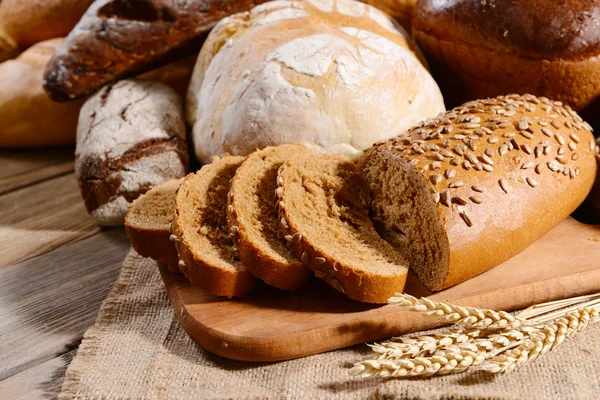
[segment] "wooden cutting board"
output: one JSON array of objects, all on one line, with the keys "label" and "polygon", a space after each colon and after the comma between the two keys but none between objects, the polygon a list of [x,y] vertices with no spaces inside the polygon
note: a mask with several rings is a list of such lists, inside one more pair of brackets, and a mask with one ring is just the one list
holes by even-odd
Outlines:
[{"label": "wooden cutting board", "polygon": [[[172,274],[161,265],[161,273],[176,315],[186,332],[203,348],[227,358],[250,361],[277,361],[305,356],[433,327],[436,321],[391,305],[378,306],[360,303],[349,299],[316,278],[298,293],[283,292],[265,285],[257,287],[253,293],[244,299],[233,300],[214,296],[192,285],[181,274]],[[436,294],[427,291],[413,275],[409,277],[406,292],[416,296],[428,296],[433,299],[468,305],[509,311],[548,301],[600,291],[600,226],[585,225],[568,218],[546,235],[521,253],[503,264],[466,282]]]}]

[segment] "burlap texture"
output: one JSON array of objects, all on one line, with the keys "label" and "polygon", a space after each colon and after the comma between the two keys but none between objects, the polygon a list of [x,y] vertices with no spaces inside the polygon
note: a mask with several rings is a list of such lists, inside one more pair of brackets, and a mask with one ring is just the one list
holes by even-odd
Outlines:
[{"label": "burlap texture", "polygon": [[96,323],[85,335],[76,357],[68,369],[60,398],[103,399],[328,399],[443,399],[461,398],[488,399],[600,399],[600,326],[594,326],[524,369],[506,376],[495,377],[480,372],[425,379],[388,380],[352,378],[347,372],[351,362],[361,359],[371,352],[365,345],[285,362],[259,364],[228,360],[206,352],[191,340],[177,322],[155,263],[142,258],[132,251],[125,260],[120,277],[106,300]]}]

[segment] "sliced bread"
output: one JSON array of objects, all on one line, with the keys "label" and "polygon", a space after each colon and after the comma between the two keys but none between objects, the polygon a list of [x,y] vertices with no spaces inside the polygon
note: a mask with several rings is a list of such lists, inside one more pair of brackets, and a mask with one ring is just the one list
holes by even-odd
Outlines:
[{"label": "sliced bread", "polygon": [[198,172],[188,175],[184,180],[177,193],[172,224],[173,239],[180,259],[179,268],[190,282],[215,295],[231,297],[242,297],[252,289],[255,279],[236,257],[233,242],[228,232],[226,211],[227,205],[227,195],[231,186],[230,182],[244,158],[228,156],[220,159],[215,158],[212,164],[205,165]]},{"label": "sliced bread", "polygon": [[132,202],[125,217],[125,228],[132,246],[142,257],[149,257],[155,260],[166,264],[171,272],[179,272],[177,251],[173,243],[169,240],[171,220],[177,190],[183,179],[173,179],[153,188]]},{"label": "sliced bread", "polygon": [[276,147],[269,147],[251,154],[238,169],[232,182],[228,200],[228,221],[240,258],[247,269],[254,275],[268,284],[281,289],[293,291],[303,286],[312,274],[286,245],[285,236],[280,228],[277,206],[276,188],[277,172],[284,161],[307,151],[306,147],[298,145],[283,145]]},{"label": "sliced bread", "polygon": [[385,303],[394,293],[403,291],[408,271],[407,264],[403,256],[378,235],[369,217],[369,191],[355,164],[340,157],[311,151],[308,155],[304,153],[285,162],[280,169],[277,178],[279,203],[280,223],[285,233],[291,236],[290,246],[303,263],[315,271],[315,275],[324,280],[337,290],[356,300],[373,303]]}]

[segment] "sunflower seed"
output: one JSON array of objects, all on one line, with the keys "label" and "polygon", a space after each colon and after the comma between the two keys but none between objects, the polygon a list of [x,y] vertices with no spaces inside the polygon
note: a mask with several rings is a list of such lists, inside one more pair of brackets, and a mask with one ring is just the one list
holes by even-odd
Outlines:
[{"label": "sunflower seed", "polygon": [[452,200],[453,203],[463,206],[469,203],[464,199],[460,197],[456,196],[458,197],[454,197]]},{"label": "sunflower seed", "polygon": [[499,141],[498,137],[494,136],[491,137],[487,139],[488,143],[493,144],[495,144],[499,142]]},{"label": "sunflower seed", "polygon": [[556,120],[552,120],[551,123],[552,126],[556,129],[560,129],[561,127],[560,123]]},{"label": "sunflower seed", "polygon": [[467,160],[466,159],[463,163],[463,168],[466,168],[464,169],[469,170],[472,166],[472,164]]},{"label": "sunflower seed", "polygon": [[293,234],[293,241],[295,241],[297,243],[301,242],[303,238],[303,235],[301,233],[297,232]]},{"label": "sunflower seed", "polygon": [[440,201],[440,194],[437,192],[435,192],[433,196],[435,204],[438,204]]},{"label": "sunflower seed", "polygon": [[460,214],[459,214],[468,227],[472,227],[473,225],[473,223],[471,219],[468,215],[464,209]]},{"label": "sunflower seed", "polygon": [[534,167],[534,163],[532,162],[528,162],[524,163],[521,167],[521,169],[529,169]]},{"label": "sunflower seed", "polygon": [[289,226],[287,220],[286,221],[285,217],[281,217],[281,221],[280,219],[281,224],[285,229],[289,229]]},{"label": "sunflower seed", "polygon": [[478,185],[474,185],[471,187],[473,191],[477,192],[482,193],[486,191],[486,188],[483,186]]},{"label": "sunflower seed", "polygon": [[480,164],[484,170],[488,172],[492,172],[494,171],[494,167],[488,164]]},{"label": "sunflower seed", "polygon": [[483,161],[485,163],[489,165],[493,166],[494,164],[493,160],[486,154],[483,154],[481,157],[481,158]]},{"label": "sunflower seed", "polygon": [[555,138],[560,145],[564,145],[565,143],[565,141],[563,137],[557,132],[555,135]]},{"label": "sunflower seed", "polygon": [[307,264],[310,262],[310,258],[309,254],[305,251],[301,254],[301,258],[300,261],[304,264],[306,265]]},{"label": "sunflower seed", "polygon": [[528,177],[527,176],[526,180],[530,187],[535,188],[538,184],[538,183],[535,179]]},{"label": "sunflower seed", "polygon": [[527,154],[532,154],[533,152],[531,146],[527,144],[524,144],[520,146],[521,150],[522,150]]},{"label": "sunflower seed", "polygon": [[574,133],[570,133],[569,136],[575,143],[579,143],[580,142],[580,138]]},{"label": "sunflower seed", "polygon": [[482,202],[484,201],[483,197],[479,196],[471,196],[470,199],[473,203],[478,204],[484,203]]},{"label": "sunflower seed", "polygon": [[458,188],[463,186],[464,184],[464,182],[459,180],[460,181],[456,181],[452,182],[449,184],[448,185],[449,188]]},{"label": "sunflower seed", "polygon": [[572,154],[571,158],[574,162],[575,161],[579,158],[579,154],[576,152]]},{"label": "sunflower seed", "polygon": [[556,159],[558,161],[562,164],[565,165],[568,163],[568,158],[567,158],[563,156],[557,156]]},{"label": "sunflower seed", "polygon": [[286,235],[284,236],[285,240],[289,243],[290,242],[292,242],[293,238],[293,236],[291,235]]},{"label": "sunflower seed", "polygon": [[508,146],[506,144],[502,144],[499,149],[499,154],[502,156],[507,153],[508,149]]},{"label": "sunflower seed", "polygon": [[521,131],[523,131],[529,128],[529,126],[528,122],[525,118],[521,118],[517,123],[517,128]]},{"label": "sunflower seed", "polygon": [[509,193],[509,189],[508,182],[503,178],[502,177],[499,181],[499,184],[501,188],[505,193]]},{"label": "sunflower seed", "polygon": [[539,175],[541,174],[542,170],[542,164],[537,164],[535,168],[535,172]]},{"label": "sunflower seed", "polygon": [[315,257],[314,261],[315,261],[316,264],[324,264],[326,261],[326,259],[322,257]]},{"label": "sunflower seed", "polygon": [[276,196],[279,198],[281,198],[283,193],[283,188],[281,187],[277,187],[277,189],[275,191]]},{"label": "sunflower seed", "polygon": [[430,178],[433,184],[436,185],[440,183],[443,179],[442,175],[438,174],[435,174],[430,177]]},{"label": "sunflower seed", "polygon": [[553,137],[554,135],[554,134],[550,129],[543,127],[545,128],[541,128],[542,133],[547,136],[549,137]]},{"label": "sunflower seed", "polygon": [[568,143],[568,147],[571,151],[575,151],[577,147],[575,142],[572,141]]},{"label": "sunflower seed", "polygon": [[467,159],[473,164],[475,164],[479,162],[478,159],[474,153],[470,152],[468,152],[466,156]]},{"label": "sunflower seed", "polygon": [[456,174],[456,170],[455,170],[451,168],[445,171],[445,176],[448,180],[449,179],[453,178]]},{"label": "sunflower seed", "polygon": [[516,135],[516,133],[514,132],[507,132],[502,135],[505,138],[514,138]]},{"label": "sunflower seed", "polygon": [[449,191],[445,191],[440,194],[440,203],[448,207],[452,206],[451,205],[451,195]]},{"label": "sunflower seed", "polygon": [[178,243],[180,240],[176,235],[172,234],[169,236],[169,240],[174,243]]}]

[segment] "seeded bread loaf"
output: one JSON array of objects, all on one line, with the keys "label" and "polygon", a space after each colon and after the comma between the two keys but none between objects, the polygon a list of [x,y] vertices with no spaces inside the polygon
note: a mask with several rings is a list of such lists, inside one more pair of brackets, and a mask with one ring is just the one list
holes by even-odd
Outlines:
[{"label": "seeded bread loaf", "polygon": [[51,98],[58,101],[64,101],[88,95],[94,92],[107,83],[125,77],[129,77],[167,63],[184,55],[189,55],[199,50],[207,32],[220,20],[230,14],[247,10],[266,0],[186,0],[182,1],[166,0],[140,1],[136,0],[97,0],[89,8],[51,60],[46,70],[44,86]]},{"label": "seeded bread loaf", "polygon": [[[469,100],[513,93],[530,93],[564,102],[579,111],[591,105],[600,95],[600,8],[597,0],[531,0],[525,1],[503,0],[464,0],[460,1],[418,0],[412,22],[413,36],[427,57],[434,76],[442,89],[447,104],[453,107]],[[596,102],[593,115],[600,113],[600,102]]]},{"label": "seeded bread loaf", "polygon": [[223,20],[212,30],[199,55],[186,102],[187,123],[193,126],[193,136],[196,156],[202,163],[209,162],[212,157],[226,154],[247,155],[258,148],[293,143],[355,159],[375,142],[400,134],[423,119],[434,116],[445,110],[443,99],[435,81],[431,77],[417,48],[403,29],[392,22],[386,14],[370,6],[351,0],[307,0],[303,1],[272,1],[256,7],[248,13],[237,14]]},{"label": "seeded bread loaf", "polygon": [[408,256],[412,268],[430,290],[440,290],[464,281],[497,265],[517,254],[547,232],[577,208],[589,193],[596,173],[595,154],[596,146],[589,126],[569,107],[545,98],[513,95],[491,99],[472,101],[450,111],[438,118],[425,121],[402,136],[374,146],[358,162],[372,193],[371,214],[380,234]]},{"label": "seeded bread loaf", "polygon": [[303,264],[315,271],[315,275],[325,281],[335,289],[358,301],[374,303],[385,303],[394,293],[403,291],[408,271],[407,264],[403,256],[379,236],[369,218],[369,189],[355,165],[339,156],[310,152],[314,154],[302,154],[286,161],[281,167],[277,178],[278,186],[277,193],[281,227],[285,234],[291,236],[289,245]]},{"label": "seeded bread loaf", "polygon": [[93,0],[1,0],[0,5],[0,62],[12,57],[31,46],[37,43],[51,39],[66,36],[79,20]]},{"label": "seeded bread loaf", "polygon": [[170,239],[171,220],[173,215],[176,193],[183,179],[174,179],[154,187],[131,203],[125,217],[125,229],[132,246],[142,257],[149,257],[157,261],[165,263],[172,273],[179,272],[177,251]]},{"label": "seeded bread loaf", "polygon": [[[232,182],[228,198],[228,224],[236,246],[239,257],[247,269],[254,275],[268,284],[281,289],[293,291],[303,286],[313,273],[302,264],[286,244],[286,238],[281,229],[277,209],[277,171],[285,161],[308,151],[305,147],[297,145],[284,145],[268,148],[252,153],[238,169]],[[288,241],[293,237],[287,236]]]},{"label": "seeded bread loaf", "polygon": [[180,259],[179,268],[190,282],[215,295],[231,297],[243,297],[254,287],[255,279],[237,257],[232,239],[227,226],[227,197],[234,174],[243,161],[243,157],[229,156],[221,159],[215,158],[211,164],[204,165],[197,173],[192,173],[185,178],[177,193],[172,224],[173,240]]},{"label": "seeded bread loaf", "polygon": [[184,176],[187,170],[188,158],[181,100],[174,90],[158,82],[125,80],[106,86],[88,99],[81,110],[77,132],[75,171],[88,212],[103,226],[119,226],[123,224],[129,203],[152,187],[171,179]]}]

